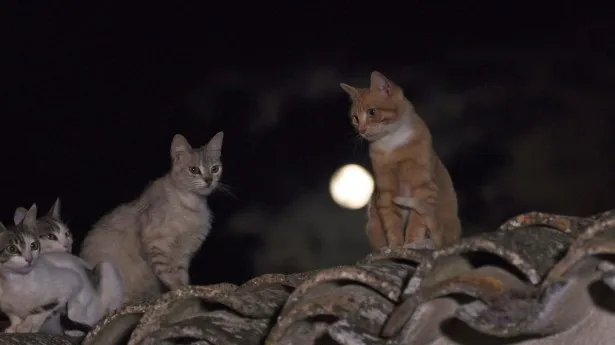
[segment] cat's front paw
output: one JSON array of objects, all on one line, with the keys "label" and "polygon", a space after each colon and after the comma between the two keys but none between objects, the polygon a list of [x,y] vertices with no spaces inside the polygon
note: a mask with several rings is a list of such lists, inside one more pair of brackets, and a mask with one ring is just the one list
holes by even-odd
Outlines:
[{"label": "cat's front paw", "polygon": [[16,325],[15,326],[12,332],[8,332],[8,328],[5,332],[10,333],[29,333],[33,332],[33,326],[31,322],[24,321]]},{"label": "cat's front paw", "polygon": [[434,250],[435,246],[434,242],[430,239],[425,239],[413,242],[404,245],[404,248],[413,249],[425,249]]},{"label": "cat's front paw", "polygon": [[64,334],[68,336],[77,338],[82,337],[86,334],[82,331],[78,330],[67,330],[63,332],[65,333]]}]

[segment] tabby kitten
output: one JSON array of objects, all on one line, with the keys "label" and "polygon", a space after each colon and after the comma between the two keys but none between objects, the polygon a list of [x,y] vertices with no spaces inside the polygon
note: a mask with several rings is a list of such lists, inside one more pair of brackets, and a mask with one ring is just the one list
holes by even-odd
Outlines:
[{"label": "tabby kitten", "polygon": [[[38,218],[35,230],[41,244],[41,251],[44,252],[59,251],[72,253],[73,237],[71,232],[65,223],[61,220],[60,213],[60,200],[58,197],[50,209],[44,216]],[[23,207],[19,207],[15,210],[14,217],[14,224],[19,224],[23,219],[28,210]],[[37,208],[36,207],[35,203],[31,207]]]},{"label": "tabby kitten", "polygon": [[125,295],[124,302],[136,302],[157,296],[164,292],[189,284],[189,268],[192,258],[210,232],[212,216],[207,203],[207,196],[215,190],[222,175],[221,151],[223,139],[223,132],[219,132],[203,147],[193,148],[182,135],[176,134],[172,141],[170,151],[172,166],[170,171],[150,184],[136,200],[121,205],[100,219],[93,227],[84,240],[80,256],[92,265],[106,259],[115,264],[119,269],[125,285]]},{"label": "tabby kitten", "polygon": [[[81,326],[81,333],[95,324],[107,313],[120,306],[123,296],[123,285],[118,271],[110,262],[102,262],[93,268],[80,258],[69,253],[61,251],[42,252],[38,246],[37,258],[33,260],[31,269],[26,275],[9,277],[5,282],[7,286],[16,288],[8,298],[23,300],[31,299],[36,300],[45,295],[60,295],[58,307],[48,310],[33,309],[41,315],[32,315],[38,321],[44,317],[42,324],[36,323],[36,331],[55,333],[68,333],[72,330],[63,329],[60,319],[60,314],[64,314],[75,323]],[[20,234],[21,237],[30,239],[38,245],[39,241],[36,237],[36,228],[38,224],[35,204],[25,214],[21,221],[10,229],[6,230],[7,234]],[[1,292],[7,292],[2,287]],[[5,297],[3,293],[1,299]]]},{"label": "tabby kitten", "polygon": [[[76,299],[70,306],[54,310],[41,327],[39,332],[59,334],[65,333],[78,334],[83,332],[83,326],[91,326],[107,313],[119,307],[123,298],[123,284],[118,271],[110,262],[101,262],[96,266],[92,267],[80,258],[71,254],[72,237],[60,219],[59,212],[59,198],[54,205],[46,215],[37,218],[37,207],[34,203],[26,212],[18,212],[21,208],[17,210],[14,216],[15,228],[27,231],[35,235],[41,244],[40,259],[56,266],[72,270],[79,275],[82,285],[80,292]],[[65,329],[61,322],[61,314],[67,315],[69,319],[78,320],[82,327],[76,331]],[[46,236],[56,233],[57,237]]]},{"label": "tabby kitten", "polygon": [[[431,135],[424,121],[419,117],[410,101],[405,97],[402,89],[377,71],[372,71],[369,88],[356,88],[346,84],[339,84],[351,99],[350,116],[352,123],[359,135],[369,142],[369,151],[376,182],[376,187],[368,208],[367,232],[371,245],[375,249],[385,246],[396,247],[424,240],[428,233],[437,248],[457,242],[460,237],[461,231],[456,194],[451,177],[433,149]],[[414,209],[406,210],[395,205],[394,198],[398,196],[416,198],[416,203],[425,205],[424,213]]]},{"label": "tabby kitten", "polygon": [[39,260],[40,250],[40,243],[34,234],[28,231],[16,228],[9,230],[0,222],[0,309],[9,317],[10,325],[4,332],[9,333],[37,332],[49,316],[55,311],[64,307],[68,301],[74,298],[81,285],[78,275],[68,270],[56,267],[43,260]]}]

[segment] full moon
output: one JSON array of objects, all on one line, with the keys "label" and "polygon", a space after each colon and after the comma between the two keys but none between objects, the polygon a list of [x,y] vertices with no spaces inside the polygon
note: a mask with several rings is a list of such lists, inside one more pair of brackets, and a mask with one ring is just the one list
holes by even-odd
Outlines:
[{"label": "full moon", "polygon": [[367,205],[374,190],[374,181],[370,173],[364,168],[355,164],[348,164],[337,170],[333,175],[330,181],[329,190],[333,200],[342,207],[350,209],[359,209]]}]

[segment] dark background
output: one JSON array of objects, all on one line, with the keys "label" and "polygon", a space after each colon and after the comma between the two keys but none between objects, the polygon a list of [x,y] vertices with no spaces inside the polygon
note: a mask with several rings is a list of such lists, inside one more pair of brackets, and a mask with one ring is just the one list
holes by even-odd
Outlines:
[{"label": "dark background", "polygon": [[433,3],[325,1],[245,4],[238,2],[214,2],[132,5],[22,1],[3,11],[5,34],[2,50],[2,133],[0,143],[3,164],[0,185],[2,222],[11,222],[14,208],[36,202],[44,213],[58,195],[63,201],[63,216],[80,242],[92,223],[114,207],[137,197],[147,183],[169,170],[169,146],[174,133],[183,133],[193,145],[204,145],[218,130],[224,130],[224,182],[231,186],[232,194],[218,192],[209,200],[216,217],[213,231],[194,261],[192,269],[194,283],[239,282],[265,272],[293,272],[356,261],[368,252],[363,230],[364,210],[350,211],[337,207],[328,196],[328,179],[344,162],[369,166],[365,145],[357,145],[347,118],[349,101],[339,82],[366,87],[371,70],[378,70],[401,85],[431,129],[437,151],[451,172],[457,188],[465,234],[491,230],[507,218],[523,211],[538,210],[584,216],[612,208],[615,202],[614,117],[615,63],[612,45],[613,28],[611,12],[602,8],[566,7],[537,2]]}]

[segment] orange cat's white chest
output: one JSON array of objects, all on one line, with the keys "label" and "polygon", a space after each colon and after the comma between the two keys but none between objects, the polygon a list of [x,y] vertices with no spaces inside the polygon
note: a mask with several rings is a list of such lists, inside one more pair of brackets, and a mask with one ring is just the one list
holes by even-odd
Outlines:
[{"label": "orange cat's white chest", "polygon": [[396,149],[408,143],[412,137],[414,133],[413,129],[409,125],[404,125],[391,133],[376,141],[372,144],[379,150],[386,152],[391,152]]}]

